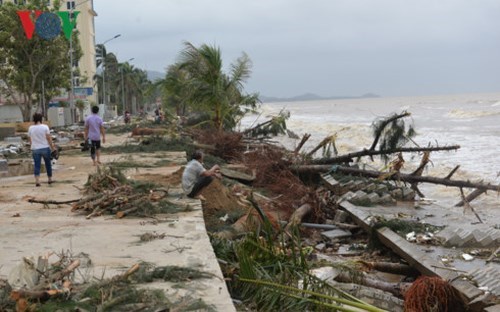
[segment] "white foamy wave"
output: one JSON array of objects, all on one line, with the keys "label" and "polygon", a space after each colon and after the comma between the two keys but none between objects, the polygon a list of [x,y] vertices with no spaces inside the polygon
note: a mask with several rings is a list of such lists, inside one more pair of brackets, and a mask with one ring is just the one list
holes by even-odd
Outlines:
[{"label": "white foamy wave", "polygon": [[461,119],[473,118],[477,118],[491,116],[500,115],[500,111],[468,111],[460,109],[454,109],[447,113],[447,117]]},{"label": "white foamy wave", "polygon": [[500,106],[500,101],[497,102],[491,105],[493,107],[495,107]]}]

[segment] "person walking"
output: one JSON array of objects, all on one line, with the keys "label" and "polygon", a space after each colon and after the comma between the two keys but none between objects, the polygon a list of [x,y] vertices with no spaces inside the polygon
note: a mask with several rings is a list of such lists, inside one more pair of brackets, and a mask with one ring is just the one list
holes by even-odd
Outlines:
[{"label": "person walking", "polygon": [[105,130],[103,125],[103,121],[98,114],[99,110],[99,106],[93,106],[91,110],[92,110],[92,114],[86,118],[85,123],[84,137],[85,141],[90,140],[90,154],[93,161],[94,166],[101,164],[100,159],[101,137],[102,135],[102,143],[105,144]]},{"label": "person walking", "polygon": [[196,151],[191,156],[192,160],[187,164],[183,172],[182,179],[182,186],[185,193],[188,197],[193,198],[198,198],[204,200],[203,196],[199,194],[203,188],[207,186],[213,181],[213,177],[221,178],[219,165],[215,165],[209,170],[205,169],[203,165],[204,154],[200,151]]},{"label": "person walking", "polygon": [[45,165],[49,185],[53,183],[52,177],[52,173],[51,152],[56,149],[51,137],[49,127],[42,123],[43,117],[41,113],[35,113],[33,116],[33,120],[34,124],[30,126],[28,130],[29,142],[31,147],[32,155],[34,162],[34,174],[36,187],[40,186],[41,159],[43,158]]}]

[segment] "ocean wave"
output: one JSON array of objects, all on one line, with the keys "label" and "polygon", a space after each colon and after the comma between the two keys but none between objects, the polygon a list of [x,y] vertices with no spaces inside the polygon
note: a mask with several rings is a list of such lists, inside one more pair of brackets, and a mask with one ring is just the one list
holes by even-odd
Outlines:
[{"label": "ocean wave", "polygon": [[447,113],[447,117],[454,118],[462,119],[469,118],[476,118],[500,115],[500,111],[468,111],[460,109],[454,109]]}]

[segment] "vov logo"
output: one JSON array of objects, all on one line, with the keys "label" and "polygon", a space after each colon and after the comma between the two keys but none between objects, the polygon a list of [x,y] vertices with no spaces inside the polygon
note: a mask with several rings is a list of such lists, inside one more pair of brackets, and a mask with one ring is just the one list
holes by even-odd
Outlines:
[{"label": "vov logo", "polygon": [[57,13],[47,12],[43,12],[39,10],[31,11],[27,10],[23,11],[16,11],[20,19],[26,36],[28,40],[32,39],[34,32],[43,39],[47,40],[51,40],[60,35],[62,29],[68,41],[71,37],[71,33],[76,24],[76,19],[80,11],[73,11],[73,17],[71,20],[70,17],[69,12],[65,11],[55,12]]}]

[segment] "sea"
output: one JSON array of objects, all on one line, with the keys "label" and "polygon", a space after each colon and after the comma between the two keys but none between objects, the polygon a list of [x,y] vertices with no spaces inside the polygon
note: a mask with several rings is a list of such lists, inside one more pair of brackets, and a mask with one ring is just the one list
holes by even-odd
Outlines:
[{"label": "sea", "polygon": [[[290,112],[290,116],[287,122],[287,129],[297,135],[298,139],[286,134],[273,139],[278,143],[291,150],[295,149],[303,135],[307,133],[312,135],[300,151],[305,152],[310,151],[326,137],[332,135],[336,135],[336,146],[340,155],[369,148],[374,140],[372,124],[377,120],[407,111],[412,115],[403,119],[407,125],[411,124],[418,134],[405,146],[410,147],[444,146],[459,145],[459,149],[455,151],[433,151],[430,156],[431,162],[422,175],[445,178],[458,164],[460,168],[451,179],[500,184],[500,92],[486,94],[466,94],[396,97],[359,98],[285,102],[263,103],[256,114],[246,116],[241,122],[241,129],[251,127],[284,111]],[[420,184],[419,188],[425,195],[424,199],[447,209],[458,210],[454,205],[461,200],[459,188],[430,184]],[[500,225],[500,193],[489,191],[470,203],[479,215],[486,219],[495,219]],[[404,153],[405,164],[401,172],[409,173],[419,165],[421,158],[420,153]],[[386,164],[377,157],[373,162],[369,157],[363,157],[360,164],[369,170],[383,170]],[[314,157],[321,157],[321,150],[316,153]],[[464,189],[466,195],[472,190]]]}]

